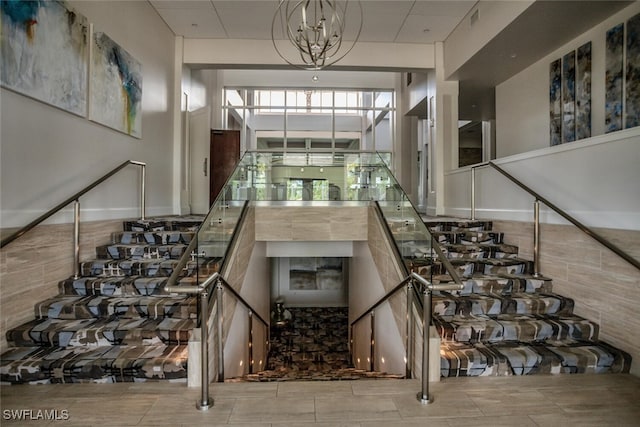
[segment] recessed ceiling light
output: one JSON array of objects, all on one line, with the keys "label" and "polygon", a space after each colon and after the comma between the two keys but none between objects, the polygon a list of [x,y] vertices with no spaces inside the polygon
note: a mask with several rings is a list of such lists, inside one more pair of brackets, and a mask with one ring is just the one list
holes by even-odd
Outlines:
[{"label": "recessed ceiling light", "polygon": [[315,75],[312,77],[312,81],[317,82],[319,79],[320,78],[316,75]]}]

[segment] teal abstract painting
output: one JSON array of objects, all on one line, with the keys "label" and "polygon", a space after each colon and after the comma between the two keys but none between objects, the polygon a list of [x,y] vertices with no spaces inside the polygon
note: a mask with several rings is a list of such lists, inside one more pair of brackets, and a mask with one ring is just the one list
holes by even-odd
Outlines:
[{"label": "teal abstract painting", "polygon": [[95,32],[93,36],[93,45],[91,65],[91,78],[89,115],[91,120],[137,138],[142,138],[142,65],[130,54],[103,32]]},{"label": "teal abstract painting", "polygon": [[1,51],[0,72],[1,85],[13,91],[81,116],[86,116],[87,108],[87,87],[89,42],[89,27],[87,18],[78,13],[63,1],[36,1],[2,0],[0,4]]}]

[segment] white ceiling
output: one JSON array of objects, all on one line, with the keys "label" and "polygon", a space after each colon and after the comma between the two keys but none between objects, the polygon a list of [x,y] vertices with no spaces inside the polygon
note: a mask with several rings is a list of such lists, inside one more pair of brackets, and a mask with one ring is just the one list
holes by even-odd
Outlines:
[{"label": "white ceiling", "polygon": [[[461,118],[469,120],[484,120],[495,118],[495,86],[527,67],[633,1],[597,0],[538,0],[450,77],[460,81],[459,112]],[[175,34],[188,38],[242,39],[271,40],[271,25],[279,4],[278,0],[148,0]],[[361,0],[363,11],[363,27],[359,40],[364,42],[429,43],[444,41],[478,1],[461,0]],[[356,2],[352,0],[348,3],[351,14],[346,15],[349,22],[358,21]],[[517,59],[503,57],[504,52],[517,52]],[[414,114],[423,115],[422,105]]]},{"label": "white ceiling", "polygon": [[[242,39],[271,40],[271,24],[278,7],[277,0],[150,0],[152,5],[175,34],[189,38]],[[429,43],[444,40],[477,1],[453,0],[440,1],[430,0],[362,0],[363,14],[363,27],[359,40],[370,42]],[[357,10],[357,2],[351,1],[348,7],[352,13],[346,19],[359,20],[355,14]]]}]

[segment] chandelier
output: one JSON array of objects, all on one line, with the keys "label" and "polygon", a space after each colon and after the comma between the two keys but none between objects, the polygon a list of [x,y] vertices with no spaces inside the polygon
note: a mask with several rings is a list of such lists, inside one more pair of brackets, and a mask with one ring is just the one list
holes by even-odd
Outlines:
[{"label": "chandelier", "polygon": [[[280,0],[278,7],[273,17],[271,34],[274,47],[279,56],[290,65],[307,70],[319,70],[335,63],[346,56],[356,44],[362,29],[362,6],[360,1],[356,0],[357,10],[352,14],[354,18],[359,17],[357,24],[357,32],[352,41],[344,41],[349,0]],[[284,40],[278,40],[277,35],[283,36]],[[289,42],[293,45],[294,49],[288,46]]]}]

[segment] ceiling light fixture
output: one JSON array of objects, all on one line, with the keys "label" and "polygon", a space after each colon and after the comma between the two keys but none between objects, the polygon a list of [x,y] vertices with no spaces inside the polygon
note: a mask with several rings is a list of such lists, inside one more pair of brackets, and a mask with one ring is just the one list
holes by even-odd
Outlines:
[{"label": "ceiling light fixture", "polygon": [[[361,33],[363,20],[363,12],[361,2],[357,0],[350,1],[357,3],[358,14],[349,12],[349,16],[355,18],[359,15],[359,23],[353,27],[358,29],[352,41],[345,40],[346,20],[350,0],[280,0],[272,21],[272,41],[277,54],[286,62],[295,67],[310,70],[320,70],[333,64],[345,57],[355,45]],[[289,42],[294,48],[288,46]]]}]

